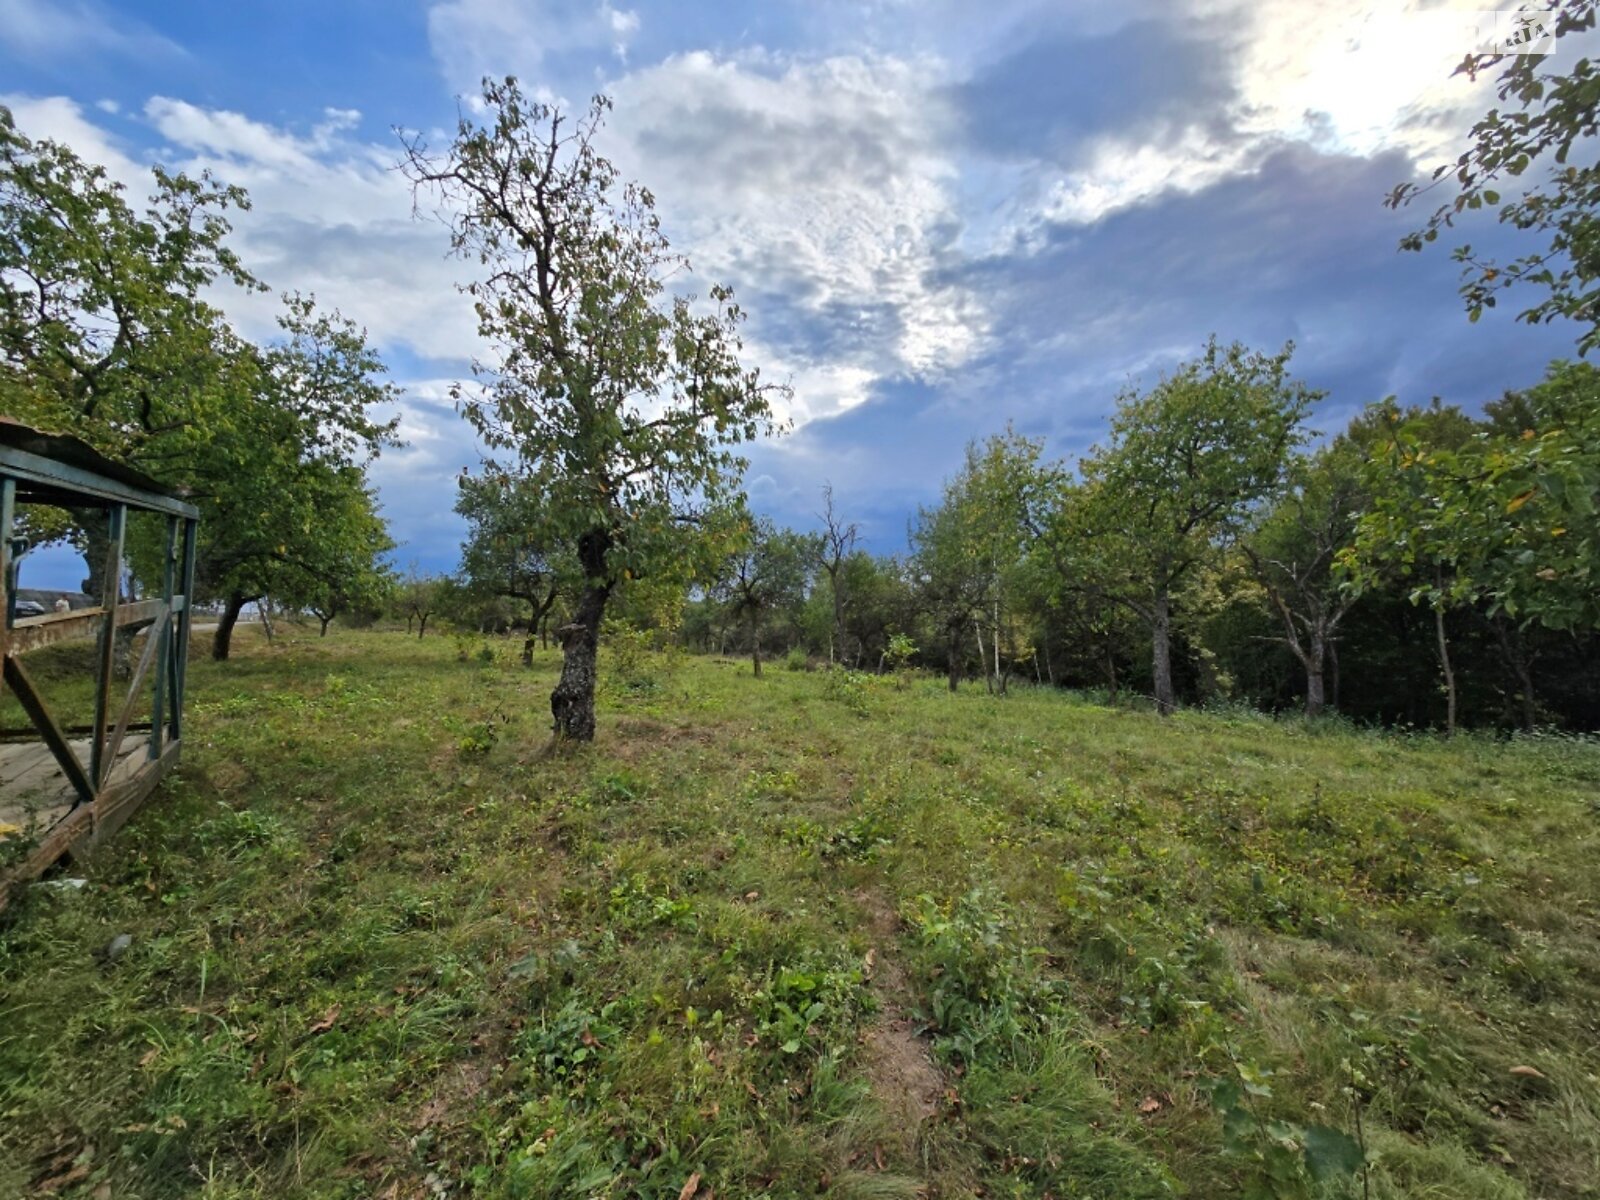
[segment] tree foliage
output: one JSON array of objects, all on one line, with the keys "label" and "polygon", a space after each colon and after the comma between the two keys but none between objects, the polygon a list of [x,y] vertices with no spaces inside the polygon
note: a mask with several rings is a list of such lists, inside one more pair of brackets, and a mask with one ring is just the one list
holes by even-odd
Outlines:
[{"label": "tree foliage", "polygon": [[403,167],[411,180],[443,201],[456,253],[482,269],[468,286],[490,352],[474,365],[481,389],[460,391],[464,412],[492,452],[509,457],[506,468],[537,474],[546,488],[550,536],[573,549],[584,579],[565,639],[563,673],[551,699],[557,736],[588,741],[594,734],[595,659],[605,606],[618,585],[669,563],[685,526],[735,499],[743,463],[730,447],[772,430],[772,387],[739,363],[741,311],[727,288],[713,285],[704,304],[667,288],[688,276],[688,263],[672,250],[660,226],[651,192],[623,181],[592,144],[610,102],[601,96],[576,123],[552,106],[525,97],[514,79],[484,82],[481,125],[464,117],[449,148],[436,155],[419,139],[409,143]]},{"label": "tree foliage", "polygon": [[[1403,249],[1420,250],[1469,213],[1494,209],[1500,223],[1539,238],[1541,247],[1507,262],[1479,253],[1469,242],[1456,248],[1452,257],[1462,265],[1461,293],[1470,319],[1476,321],[1504,290],[1522,283],[1544,295],[1520,314],[1521,320],[1541,324],[1565,317],[1580,323],[1579,347],[1583,354],[1600,342],[1600,169],[1589,146],[1597,126],[1600,74],[1587,56],[1578,58],[1565,72],[1546,70],[1546,56],[1510,53],[1469,53],[1456,70],[1470,79],[1500,67],[1495,93],[1504,108],[1493,108],[1470,129],[1467,147],[1454,162],[1437,167],[1429,184],[1401,183],[1388,198],[1389,207],[1402,208],[1439,187],[1453,188],[1455,195],[1437,206],[1424,225],[1401,240]],[[1527,17],[1558,39],[1578,37],[1595,27],[1596,0],[1547,0]]]}]

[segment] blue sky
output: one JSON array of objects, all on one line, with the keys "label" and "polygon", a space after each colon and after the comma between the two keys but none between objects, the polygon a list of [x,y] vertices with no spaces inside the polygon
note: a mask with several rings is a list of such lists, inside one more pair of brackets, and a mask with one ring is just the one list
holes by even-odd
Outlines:
[{"label": "blue sky", "polygon": [[[468,377],[477,338],[438,224],[413,219],[395,127],[444,136],[484,73],[516,73],[530,90],[573,106],[604,90],[617,105],[602,148],[658,195],[668,234],[691,257],[699,284],[730,282],[749,311],[749,357],[795,388],[792,435],[751,451],[751,501],[783,523],[811,525],[824,482],[880,553],[902,549],[907,520],[958,466],[965,442],[1014,425],[1069,458],[1095,442],[1120,387],[1152,381],[1214,334],[1268,348],[1294,338],[1298,374],[1328,394],[1316,422],[1329,431],[1383,395],[1475,405],[1536,378],[1549,358],[1573,352],[1571,329],[1517,325],[1507,310],[1467,324],[1448,253],[1399,254],[1396,241],[1421,215],[1384,209],[1385,192],[1458,152],[1461,132],[1492,100],[1486,85],[1449,77],[1470,27],[1450,6],[1250,0],[1072,5],[1039,0],[778,0],[742,6],[615,0],[277,0],[273,5],[0,0],[0,96],[28,135],[63,140],[137,189],[154,161],[244,184],[255,207],[236,222],[236,246],[273,288],[307,290],[366,326],[404,388],[404,449],[386,455],[374,472],[405,561],[443,570],[455,566],[454,476],[478,454],[447,399],[451,381]],[[269,336],[271,300],[232,294],[218,298],[247,335]],[[1470,231],[1476,244],[1507,248],[1507,234],[1491,225]]]}]

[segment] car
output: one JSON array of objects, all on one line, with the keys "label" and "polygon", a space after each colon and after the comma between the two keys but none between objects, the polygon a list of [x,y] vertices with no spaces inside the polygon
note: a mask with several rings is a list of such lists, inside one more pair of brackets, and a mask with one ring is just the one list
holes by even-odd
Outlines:
[{"label": "car", "polygon": [[14,614],[15,619],[21,619],[42,616],[48,613],[46,607],[37,601],[29,600],[18,600],[15,605]]}]

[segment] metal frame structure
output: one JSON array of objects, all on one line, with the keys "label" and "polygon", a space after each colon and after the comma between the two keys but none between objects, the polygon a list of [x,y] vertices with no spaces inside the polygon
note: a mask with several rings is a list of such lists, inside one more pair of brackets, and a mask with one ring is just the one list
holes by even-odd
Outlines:
[{"label": "metal frame structure", "polygon": [[[44,743],[71,789],[71,809],[42,834],[23,860],[0,877],[0,884],[33,877],[68,852],[78,853],[100,842],[126,822],[180,757],[198,515],[194,507],[139,472],[107,458],[77,439],[44,433],[0,417],[0,693],[13,693],[31,724],[17,729],[0,729],[0,752],[20,741]],[[104,509],[108,517],[109,549],[102,573],[102,606],[15,620],[16,558],[23,548],[14,534],[18,504]],[[22,660],[27,653],[66,641],[95,637],[95,711],[92,726],[63,726],[46,705]],[[167,537],[162,595],[135,602],[120,602],[127,515],[135,510],[165,515]],[[113,694],[116,632],[129,627],[149,627],[145,645],[120,702]],[[147,734],[144,762],[112,771],[129,732]],[[154,670],[154,699],[148,721],[137,720],[142,687]],[[88,735],[86,763],[72,744]]]}]

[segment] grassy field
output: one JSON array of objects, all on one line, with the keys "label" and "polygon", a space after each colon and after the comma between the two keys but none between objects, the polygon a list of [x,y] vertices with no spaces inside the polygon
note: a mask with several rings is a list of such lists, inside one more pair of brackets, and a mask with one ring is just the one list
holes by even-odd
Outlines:
[{"label": "grassy field", "polygon": [[544,758],[553,654],[522,670],[512,646],[376,633],[297,634],[269,649],[252,630],[231,664],[194,663],[189,741],[181,774],[83,874],[83,891],[31,888],[0,919],[0,1195],[131,1197],[1156,1197],[1160,1196],[1569,1197],[1600,1195],[1600,745],[1569,738],[1439,741],[1223,713],[1155,717],[1030,688],[1002,701],[927,679],[892,682],[637,654],[610,674],[593,749]]}]

